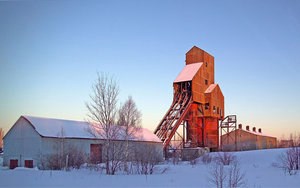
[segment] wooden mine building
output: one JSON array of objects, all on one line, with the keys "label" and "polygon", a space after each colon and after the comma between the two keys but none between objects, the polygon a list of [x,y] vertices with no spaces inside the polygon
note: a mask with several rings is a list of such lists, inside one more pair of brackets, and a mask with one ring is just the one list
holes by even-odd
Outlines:
[{"label": "wooden mine building", "polygon": [[214,66],[214,56],[195,46],[186,53],[186,64],[173,83],[173,90],[174,92],[173,101],[169,109],[159,124],[154,132],[163,142],[165,150],[177,148],[196,147],[207,147],[213,150],[218,150],[219,134],[218,124],[219,120],[224,118],[224,97],[218,84],[215,83]]}]

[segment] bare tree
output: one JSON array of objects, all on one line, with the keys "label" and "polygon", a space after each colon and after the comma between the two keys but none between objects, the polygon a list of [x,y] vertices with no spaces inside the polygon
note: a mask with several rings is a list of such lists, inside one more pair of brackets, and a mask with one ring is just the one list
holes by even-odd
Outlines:
[{"label": "bare tree", "polygon": [[237,160],[233,160],[230,164],[226,165],[219,161],[215,160],[213,164],[210,166],[209,181],[214,187],[220,188],[227,187],[231,188],[244,187],[246,186],[245,173],[241,171],[241,169]]},{"label": "bare tree", "polygon": [[112,141],[117,139],[119,134],[119,130],[118,126],[115,126],[116,122],[118,96],[119,92],[119,88],[116,82],[112,77],[107,74],[102,73],[102,74],[97,73],[97,77],[98,76],[96,81],[92,88],[94,92],[90,96],[91,102],[86,104],[88,111],[88,120],[90,124],[90,132],[97,137],[105,140],[106,152],[105,151],[106,165],[106,174],[114,174],[114,160],[116,159],[115,152],[115,145]]},{"label": "bare tree", "polygon": [[117,124],[121,126],[124,126],[125,128],[126,137],[130,137],[135,131],[135,130],[131,128],[140,128],[141,126],[141,113],[138,109],[135,102],[131,96],[130,95],[124,104],[123,104],[119,110],[118,117],[119,115]]},{"label": "bare tree", "polygon": [[293,147],[291,148],[290,148],[283,153],[281,154],[279,158],[280,162],[277,166],[281,168],[290,175],[295,175],[300,168],[300,148],[298,147]]},{"label": "bare tree", "polygon": [[241,171],[239,164],[236,160],[230,167],[228,175],[228,187],[231,188],[243,187],[245,184],[245,173]]},{"label": "bare tree", "polygon": [[118,120],[117,124],[123,128],[124,130],[124,134],[123,136],[126,143],[125,147],[123,149],[125,154],[124,159],[124,168],[127,173],[129,173],[128,167],[129,153],[131,152],[132,148],[129,147],[129,140],[136,137],[135,133],[137,132],[140,127],[141,129],[141,113],[138,109],[135,102],[132,98],[133,97],[129,96],[125,103],[122,105],[118,112]]},{"label": "bare tree", "polygon": [[223,165],[219,163],[214,163],[210,171],[210,173],[209,182],[213,185],[218,188],[222,188],[225,186],[225,182],[227,175],[226,177],[226,173]]}]

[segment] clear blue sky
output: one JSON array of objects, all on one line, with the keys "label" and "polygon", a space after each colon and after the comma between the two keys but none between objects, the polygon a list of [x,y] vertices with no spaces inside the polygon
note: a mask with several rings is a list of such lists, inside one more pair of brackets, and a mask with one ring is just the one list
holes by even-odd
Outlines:
[{"label": "clear blue sky", "polygon": [[125,100],[128,95],[132,95],[143,115],[143,126],[153,130],[167,111],[172,101],[172,83],[185,64],[185,54],[194,44],[215,56],[215,81],[219,83],[225,97],[225,114],[237,114],[239,123],[252,126],[261,127],[263,131],[278,137],[288,137],[290,133],[300,132],[300,101],[300,2],[296,0],[232,1],[180,1],[176,0],[158,1],[116,1],[106,0],[104,1],[24,1],[0,2],[0,125],[6,132],[21,115],[28,115],[68,119],[85,120],[87,111],[84,103],[89,100],[89,95],[96,76],[96,72],[106,72],[114,75],[120,86],[120,102]]}]

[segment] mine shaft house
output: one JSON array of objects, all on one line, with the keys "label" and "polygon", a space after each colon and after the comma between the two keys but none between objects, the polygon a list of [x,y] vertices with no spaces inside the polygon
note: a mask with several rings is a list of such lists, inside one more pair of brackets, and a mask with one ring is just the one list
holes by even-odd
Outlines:
[{"label": "mine shaft house", "polygon": [[[47,163],[49,163],[49,156],[62,156],[69,152],[75,152],[75,155],[84,155],[85,159],[90,163],[100,163],[105,160],[104,155],[105,146],[103,138],[96,137],[89,131],[90,123],[85,122],[66,120],[43,118],[27,116],[21,116],[7,133],[4,137],[4,166],[8,166],[12,169],[16,167],[26,167],[31,168],[35,167],[47,169]],[[159,138],[150,131],[144,128],[139,128],[134,134],[126,143],[135,148],[149,146],[156,149],[158,154],[162,159],[163,155],[162,143]],[[111,141],[117,144],[116,145],[124,143],[124,139],[120,137]]]}]

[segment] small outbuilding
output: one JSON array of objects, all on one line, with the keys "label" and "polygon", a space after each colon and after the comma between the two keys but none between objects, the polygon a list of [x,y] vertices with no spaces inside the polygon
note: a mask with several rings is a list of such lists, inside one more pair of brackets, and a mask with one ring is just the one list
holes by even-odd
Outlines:
[{"label": "small outbuilding", "polygon": [[[74,153],[78,157],[80,152],[89,163],[100,163],[104,161],[105,141],[104,139],[91,133],[89,128],[90,124],[87,122],[76,121],[57,119],[44,118],[28,116],[21,116],[7,133],[4,137],[4,157],[3,165],[8,166],[12,169],[16,167],[26,167],[31,168],[35,167],[47,169],[47,163],[49,163],[49,156],[59,156],[69,152]],[[132,148],[139,148],[147,146],[154,148],[161,159],[163,158],[163,148],[161,140],[157,136],[147,129],[143,128],[139,128],[127,142]],[[120,137],[111,141],[118,145],[124,143],[124,139]]]}]

